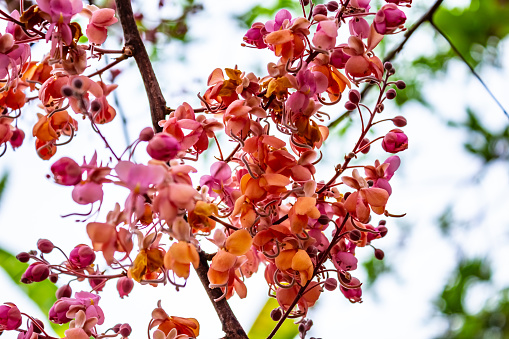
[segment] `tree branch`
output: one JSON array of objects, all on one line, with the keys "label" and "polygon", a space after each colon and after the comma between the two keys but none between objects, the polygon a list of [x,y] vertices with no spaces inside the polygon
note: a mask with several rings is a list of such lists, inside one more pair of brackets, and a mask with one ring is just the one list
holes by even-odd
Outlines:
[{"label": "tree branch", "polygon": [[144,83],[149,102],[152,121],[155,132],[159,132],[163,129],[157,123],[165,118],[166,110],[166,102],[163,96],[147,52],[138,30],[134,17],[130,0],[115,0],[117,8],[117,13],[120,19],[125,39],[125,47],[131,49]]},{"label": "tree branch", "polygon": [[[130,0],[115,0],[117,8],[117,13],[121,22],[125,39],[125,47],[131,50],[135,59],[144,83],[149,102],[153,126],[156,132],[160,132],[162,129],[158,124],[159,120],[165,119],[166,109],[166,102],[163,96],[151,63],[136,25],[134,18]],[[205,253],[200,252],[200,264],[196,271],[215,309],[222,324],[227,339],[248,339],[247,335],[235,316],[225,299],[215,302],[214,299],[220,298],[222,294],[219,289],[210,290],[209,285],[209,281],[207,275],[209,268]]]},{"label": "tree branch", "polygon": [[209,269],[209,266],[207,261],[206,254],[202,251],[200,251],[200,264],[196,271],[206,291],[208,296],[212,303],[223,325],[222,330],[226,333],[225,339],[248,339],[248,337],[244,330],[238,321],[235,315],[231,309],[225,298],[222,299],[217,302],[213,300],[220,298],[223,294],[220,289],[209,289],[209,282],[207,274]]},{"label": "tree branch", "polygon": [[[409,29],[405,32],[403,41],[397,46],[388,53],[382,62],[392,61],[403,48],[409,39],[422,24],[428,21],[431,21],[434,14],[443,2],[445,0],[437,0],[429,10]],[[349,116],[352,111],[347,111],[337,118],[328,124],[328,128],[332,128],[338,125],[342,121]],[[369,86],[365,86],[361,93],[361,98],[365,96],[369,91],[372,86],[367,85]]]}]

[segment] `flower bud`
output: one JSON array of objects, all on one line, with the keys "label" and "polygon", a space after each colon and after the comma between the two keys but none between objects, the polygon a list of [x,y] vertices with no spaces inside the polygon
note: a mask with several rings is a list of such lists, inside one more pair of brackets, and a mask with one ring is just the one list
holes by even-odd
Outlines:
[{"label": "flower bud", "polygon": [[353,104],[357,104],[359,103],[361,99],[361,95],[359,91],[354,89],[349,91],[349,99]]},{"label": "flower bud", "polygon": [[389,70],[393,68],[393,66],[391,62],[388,61],[384,63],[384,68],[387,70]]},{"label": "flower bud", "polygon": [[12,129],[12,135],[9,141],[10,142],[13,149],[15,149],[21,146],[24,140],[25,136],[25,135],[24,131],[16,127],[13,131]]},{"label": "flower bud", "polygon": [[25,252],[21,252],[17,255],[16,256],[17,260],[23,263],[25,263],[29,261],[30,257],[31,257],[29,253]]},{"label": "flower bud", "polygon": [[72,293],[72,289],[71,289],[70,285],[66,284],[58,288],[56,292],[56,298],[59,299],[63,298],[64,297],[68,298],[71,297]]},{"label": "flower bud", "polygon": [[118,333],[120,331],[120,327],[123,325],[119,323],[112,327],[112,329],[114,333]]},{"label": "flower bud", "polygon": [[320,215],[320,216],[317,221],[322,225],[326,225],[330,222],[330,218],[327,215],[324,214]]},{"label": "flower bud", "polygon": [[58,280],[58,274],[57,274],[54,273],[50,274],[48,278],[51,281],[49,282],[56,283]]},{"label": "flower bud", "polygon": [[134,286],[134,284],[133,280],[127,277],[121,277],[117,282],[117,289],[121,298],[128,295],[132,290]]},{"label": "flower bud", "polygon": [[406,83],[402,80],[397,80],[395,84],[398,89],[402,90],[406,88]]},{"label": "flower bud", "polygon": [[37,243],[37,246],[40,251],[45,254],[47,254],[51,252],[53,250],[54,246],[52,242],[50,240],[46,239],[39,239]]},{"label": "flower bud", "polygon": [[80,78],[74,78],[71,83],[71,86],[75,88],[73,89],[79,90],[83,87],[84,83],[83,82]]},{"label": "flower bud", "polygon": [[407,119],[402,116],[397,116],[391,120],[393,121],[393,122],[395,126],[399,127],[403,127],[407,125]]},{"label": "flower bud", "polygon": [[337,280],[334,278],[329,278],[325,281],[324,286],[324,288],[329,291],[332,291],[336,289],[338,284]]},{"label": "flower bud", "polygon": [[271,311],[270,316],[273,321],[278,321],[280,320],[282,316],[282,312],[280,308],[276,308]]},{"label": "flower bud", "polygon": [[384,252],[380,249],[375,249],[374,255],[375,253],[375,258],[379,260],[383,260],[384,256]]},{"label": "flower bud", "polygon": [[[376,31],[380,34],[390,34],[395,32],[398,28],[402,28],[406,20],[406,17],[403,11],[402,11],[394,4],[386,4],[378,11],[373,21],[373,25]],[[388,70],[392,67],[386,68]]]},{"label": "flower bud", "polygon": [[71,252],[69,258],[69,262],[74,266],[78,268],[84,268],[92,264],[95,260],[96,256],[93,250],[89,246],[81,244],[75,247]]},{"label": "flower bud", "polygon": [[388,229],[384,226],[379,226],[377,229],[381,237],[385,237],[388,231]]},{"label": "flower bud", "polygon": [[91,112],[95,113],[100,111],[102,106],[101,102],[99,100],[95,99],[90,104],[90,108]]},{"label": "flower bud", "polygon": [[118,333],[123,337],[127,337],[131,334],[132,330],[130,325],[126,323],[120,326]]},{"label": "flower bud", "polygon": [[[107,281],[107,279],[99,278],[89,278],[88,280],[91,287],[93,291],[99,292],[102,291]],[[95,272],[94,271],[95,275],[100,275],[100,272]]]},{"label": "flower bud", "polygon": [[22,318],[21,313],[15,304],[10,303],[6,303],[0,306],[0,334],[4,330],[14,330],[18,328],[22,323]]},{"label": "flower bud", "polygon": [[382,143],[382,147],[386,152],[393,153],[397,153],[404,150],[408,149],[408,137],[404,134],[402,130],[398,129],[393,129],[385,136]]},{"label": "flower bud", "polygon": [[44,323],[42,321],[38,319],[34,319],[35,321],[33,328],[33,331],[36,333],[42,333],[42,331],[44,328]]},{"label": "flower bud", "polygon": [[50,167],[55,179],[55,182],[61,185],[72,186],[78,184],[82,179],[82,171],[80,166],[72,159],[67,157],[63,157],[57,161]]},{"label": "flower bud", "polygon": [[167,162],[175,158],[180,150],[180,146],[177,140],[172,136],[166,133],[157,133],[149,142],[147,148],[147,153],[154,159]]},{"label": "flower bud", "polygon": [[397,93],[395,89],[392,88],[390,89],[386,92],[386,98],[390,100],[394,99],[397,95]]},{"label": "flower bud", "polygon": [[357,105],[356,105],[350,101],[348,101],[345,103],[345,107],[348,111],[352,111],[356,109],[357,107]]},{"label": "flower bud", "polygon": [[[361,142],[359,146],[359,149],[361,149],[361,153],[366,154],[369,152],[371,144],[370,146],[369,144],[370,140],[369,139],[365,137]],[[364,148],[365,145],[366,147]],[[367,144],[368,146],[366,146]]]},{"label": "flower bud", "polygon": [[334,12],[338,10],[339,6],[338,2],[336,1],[329,1],[326,5],[327,10],[331,12]]},{"label": "flower bud", "polygon": [[153,128],[149,127],[145,127],[140,133],[139,136],[139,140],[142,141],[150,141],[154,136],[154,132]]},{"label": "flower bud", "polygon": [[306,6],[309,4],[309,0],[301,0],[303,5]]},{"label": "flower bud", "polygon": [[349,232],[349,238],[354,242],[359,241],[361,239],[362,235],[360,231],[356,229],[355,229]]},{"label": "flower bud", "polygon": [[45,264],[41,262],[36,262],[32,264],[31,264],[23,274],[21,278],[21,282],[25,284],[29,284],[33,282],[39,282],[44,280],[49,277],[50,271],[48,265]]},{"label": "flower bud", "polygon": [[327,10],[326,6],[322,4],[317,4],[313,9],[313,16],[318,15],[327,15]]}]

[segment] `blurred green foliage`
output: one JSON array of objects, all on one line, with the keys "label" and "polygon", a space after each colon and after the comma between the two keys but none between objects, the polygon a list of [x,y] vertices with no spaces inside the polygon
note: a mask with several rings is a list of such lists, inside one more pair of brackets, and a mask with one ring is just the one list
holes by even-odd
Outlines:
[{"label": "blurred green foliage", "polygon": [[[269,298],[263,307],[249,331],[248,335],[250,339],[265,339],[270,333],[277,323],[271,319],[270,315],[272,310],[279,307],[279,306],[275,298]],[[298,333],[298,326],[291,321],[293,320],[287,319],[282,325],[274,337],[276,339],[293,339]]]}]

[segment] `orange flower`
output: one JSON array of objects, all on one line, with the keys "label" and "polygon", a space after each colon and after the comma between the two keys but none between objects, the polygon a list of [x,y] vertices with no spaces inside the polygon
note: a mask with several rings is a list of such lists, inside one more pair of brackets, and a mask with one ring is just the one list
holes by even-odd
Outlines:
[{"label": "orange flower", "polygon": [[[165,337],[174,329],[177,331],[177,336],[182,334],[194,338],[198,337],[200,328],[199,322],[193,318],[186,318],[173,316],[169,316],[161,307],[161,301],[157,302],[158,307],[152,311],[152,319],[149,325],[149,330],[157,326],[158,329],[155,331],[160,331],[164,333],[163,339]],[[154,337],[161,338],[155,332]]]},{"label": "orange flower", "polygon": [[200,259],[196,247],[192,244],[184,241],[180,241],[177,243],[173,243],[172,245],[164,257],[164,268],[171,270],[179,277],[186,279],[189,277],[190,271],[190,265],[192,262],[194,269],[198,268]]},{"label": "orange flower", "polygon": [[302,232],[307,225],[309,218],[316,219],[320,218],[320,212],[316,206],[316,198],[312,197],[298,197],[296,203],[293,205],[288,214],[291,226],[292,232],[298,234]]}]

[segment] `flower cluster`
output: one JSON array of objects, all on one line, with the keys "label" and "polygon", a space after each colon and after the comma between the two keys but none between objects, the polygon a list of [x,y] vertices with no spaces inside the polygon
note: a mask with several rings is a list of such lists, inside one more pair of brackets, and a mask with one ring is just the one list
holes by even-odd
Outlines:
[{"label": "flower cluster", "polygon": [[[10,112],[19,110],[26,102],[24,91],[38,91],[38,98],[44,111],[33,128],[37,152],[42,159],[50,159],[55,153],[62,135],[72,137],[79,126],[71,110],[90,122],[114,157],[102,163],[95,154],[80,165],[74,159],[63,157],[52,163],[51,170],[56,184],[73,187],[72,198],[78,205],[89,205],[91,215],[102,209],[107,186],[123,187],[126,199],[115,204],[102,221],[87,221],[88,244],[79,244],[67,255],[49,240],[39,240],[38,250],[46,255],[56,248],[67,258],[56,266],[34,251],[17,255],[21,262],[33,261],[21,278],[24,283],[40,282],[46,279],[56,282],[59,276],[68,275],[89,283],[93,291],[99,293],[111,280],[115,280],[120,298],[128,296],[136,283],[154,285],[170,283],[178,288],[185,286],[191,268],[200,269],[205,261],[211,261],[207,273],[209,288],[222,290],[218,300],[236,295],[243,299],[248,293],[245,281],[263,266],[269,295],[277,300],[279,307],[271,313],[274,320],[281,322],[288,318],[302,318],[299,328],[303,337],[313,323],[305,316],[324,292],[338,289],[350,302],[361,302],[362,283],[352,275],[357,268],[356,252],[374,244],[387,234],[386,220],[372,224],[377,215],[394,216],[386,208],[392,192],[389,182],[400,165],[400,157],[392,155],[382,162],[360,164],[356,156],[376,148],[395,154],[408,148],[408,138],[400,128],[406,125],[405,117],[378,119],[385,107],[384,102],[395,98],[397,89],[405,89],[404,82],[390,80],[396,71],[390,62],[383,64],[373,51],[385,36],[403,31],[406,18],[400,7],[408,7],[412,1],[390,1],[375,12],[370,12],[370,0],[356,0],[312,6],[302,2],[303,16],[295,17],[284,8],[271,21],[254,23],[244,37],[245,45],[272,51],[277,59],[267,65],[267,74],[261,77],[235,68],[216,69],[210,74],[200,107],[193,108],[188,102],[168,111],[167,118],[158,122],[159,130],[144,128],[136,140],[118,157],[96,126],[115,119],[115,110],[105,99],[115,87],[82,75],[88,64],[87,53],[101,53],[99,45],[106,40],[108,26],[116,22],[113,9],[84,8],[80,0],[37,0],[38,4],[21,14],[11,14],[37,35],[27,38],[11,25],[0,39],[0,59],[7,65],[3,75],[5,85],[0,102],[5,109],[0,120],[0,143],[19,147],[25,134],[11,123],[17,119]],[[331,133],[325,124],[326,106],[339,104],[348,88],[348,94],[343,106],[359,115],[362,131],[351,149],[337,165],[332,178],[321,178],[316,167],[322,157],[321,149]],[[58,324],[72,322],[66,338],[96,337],[105,317],[98,303],[99,295],[80,291],[72,298],[70,285],[59,287],[57,301],[50,310],[50,320]],[[197,319],[169,316],[158,303],[149,326],[154,339],[196,337],[200,333]],[[19,329],[21,316],[13,303],[0,306],[0,330]],[[44,61],[27,63],[29,51],[25,41],[51,40],[52,48]],[[197,171],[189,162],[198,160],[210,147],[219,153],[208,174],[193,176]],[[379,97],[372,110],[361,102],[361,94],[354,87],[362,83],[377,85]],[[374,125],[389,120],[397,127],[372,140],[367,139]],[[90,19],[89,25],[83,30],[70,18],[80,12]],[[133,162],[133,153],[146,151],[151,160],[146,164]],[[116,334],[126,338],[130,333],[130,325],[120,324],[113,328]],[[338,30],[347,22],[350,35],[346,42],[339,41]],[[218,249],[212,254],[204,253],[200,244],[204,241],[212,242]],[[96,253],[104,258],[109,270],[98,270]],[[231,143],[231,148],[218,141],[220,130]],[[78,44],[84,30],[90,45]],[[375,248],[374,256],[382,261],[384,251]]]}]

